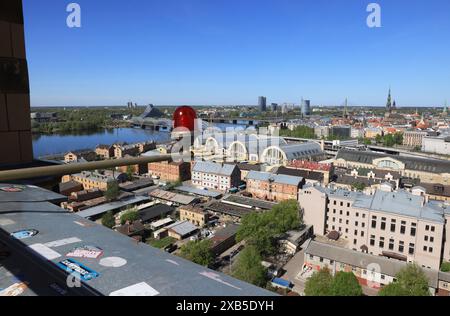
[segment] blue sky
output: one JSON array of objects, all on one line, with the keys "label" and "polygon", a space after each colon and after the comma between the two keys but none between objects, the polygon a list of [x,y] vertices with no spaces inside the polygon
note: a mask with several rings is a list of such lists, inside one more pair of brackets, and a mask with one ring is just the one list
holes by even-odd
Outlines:
[{"label": "blue sky", "polygon": [[[256,104],[258,95],[266,95],[269,102],[300,102],[301,97],[311,99],[313,104],[341,104],[346,97],[355,105],[385,105],[389,85],[399,106],[441,106],[450,95],[450,0],[389,0],[377,1],[382,7],[382,28],[368,28],[366,7],[373,0],[120,0],[23,0],[26,29],[27,56],[29,64],[32,106],[81,105],[121,105],[131,100],[140,104]],[[80,4],[82,12],[82,28],[72,30],[66,26],[66,5],[75,1]]]}]

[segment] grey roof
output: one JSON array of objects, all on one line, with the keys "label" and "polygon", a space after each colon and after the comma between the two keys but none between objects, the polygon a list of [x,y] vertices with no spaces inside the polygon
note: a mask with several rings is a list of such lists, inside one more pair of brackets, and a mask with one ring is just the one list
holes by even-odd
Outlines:
[{"label": "grey roof", "polygon": [[[47,201],[55,203],[59,203],[68,200],[66,196],[59,194],[31,185],[20,185],[0,184],[0,202],[34,202]],[[16,188],[20,192],[6,192],[2,190],[4,189],[11,188],[12,187]]]},{"label": "grey roof", "polygon": [[341,149],[337,154],[336,159],[343,159],[347,161],[350,161],[367,164],[372,164],[374,159],[382,158],[387,157],[398,160],[405,164],[406,169],[434,173],[450,173],[450,161],[413,157],[398,156],[381,153],[366,151],[357,151],[345,149]]},{"label": "grey roof", "polygon": [[146,222],[150,220],[152,220],[163,215],[165,215],[174,211],[175,210],[171,207],[165,204],[159,204],[149,207],[145,208],[138,211],[140,219],[144,222]]},{"label": "grey roof", "polygon": [[229,194],[222,199],[222,202],[228,204],[234,204],[238,206],[249,208],[255,207],[256,208],[270,210],[277,204],[272,202],[266,201],[259,199],[255,199],[247,197],[237,195],[233,195]]},{"label": "grey roof", "polygon": [[315,142],[307,142],[309,143],[295,144],[291,144],[279,146],[286,155],[288,160],[295,160],[313,156],[322,155],[323,153],[319,144]]},{"label": "grey roof", "polygon": [[186,220],[187,221],[177,222],[166,227],[168,229],[173,231],[181,236],[186,236],[194,232],[199,229],[195,225],[190,222]]},{"label": "grey roof", "polygon": [[[0,269],[0,288],[6,288],[18,282],[16,278],[28,281],[29,285],[22,295],[56,295],[65,291],[67,295],[109,295],[116,291],[139,285],[144,286],[148,289],[147,295],[180,296],[269,296],[274,294],[265,290],[193,263],[122,235],[107,228],[65,211],[47,202],[0,202],[0,240],[13,252],[9,257],[3,260]],[[82,288],[69,288],[66,283],[67,273],[57,266],[59,262],[68,259],[67,254],[77,247],[86,245],[101,248],[104,253],[97,259],[74,258],[75,260],[98,273],[99,276],[90,280],[81,282]],[[22,229],[35,229],[39,233],[29,238],[18,240],[8,235]],[[52,259],[44,259],[43,254],[52,255]],[[22,199],[26,199],[28,194],[24,194]],[[32,250],[31,245],[40,251]]]},{"label": "grey roof", "polygon": [[282,166],[277,168],[276,169],[272,171],[277,174],[281,174],[300,177],[307,179],[318,181],[323,181],[324,177],[324,174],[320,172],[308,170],[297,169],[293,168],[289,168]]},{"label": "grey roof", "polygon": [[202,161],[197,161],[199,162],[196,162],[192,170],[194,172],[198,172],[214,174],[225,176],[231,176],[234,170],[237,168],[236,165],[225,164],[223,165],[218,163]]},{"label": "grey roof", "polygon": [[151,197],[168,201],[173,202],[178,204],[187,205],[191,204],[198,200],[198,198],[191,196],[176,193],[158,189],[154,189],[156,190],[152,190],[149,194]]},{"label": "grey roof", "polygon": [[[414,195],[404,190],[400,190],[396,192],[388,192],[377,190],[373,196],[358,195],[358,196],[353,204],[354,207],[368,208],[374,211],[380,211],[427,220],[435,222],[444,223],[443,210],[438,208],[438,205],[428,203],[423,206],[423,197]],[[370,206],[367,207],[368,200],[368,196],[370,201]]]},{"label": "grey roof", "polygon": [[204,190],[191,186],[187,185],[183,185],[181,186],[175,187],[175,190],[189,193],[201,196],[216,198],[220,197],[222,194],[222,193],[214,191],[208,190]]},{"label": "grey roof", "polygon": [[266,172],[260,172],[251,170],[248,174],[246,178],[249,179],[253,180],[266,181],[270,181],[276,183],[292,185],[294,185],[298,186],[303,180],[303,178],[281,174],[274,174]]},{"label": "grey roof", "polygon": [[128,199],[121,200],[119,201],[115,201],[107,203],[90,208],[84,210],[77,213],[75,213],[79,216],[86,218],[103,214],[109,211],[114,211],[122,208],[126,206],[146,201],[150,201],[148,197],[140,196],[135,196]]},{"label": "grey roof", "polygon": [[[384,258],[386,257],[376,256],[361,252],[358,252],[353,250],[319,242],[312,240],[305,250],[305,255],[312,255],[333,260],[337,262],[344,263],[352,266],[370,270],[370,266],[376,264],[380,267],[380,273],[393,277],[402,269],[406,267],[407,263],[399,260]],[[430,286],[436,288],[438,281],[438,271],[430,270],[423,270],[428,277]]]},{"label": "grey roof", "polygon": [[210,204],[205,206],[205,209],[211,210],[211,211],[241,218],[241,217],[256,211],[253,209],[245,208],[240,206],[232,205],[220,202],[214,202]]}]

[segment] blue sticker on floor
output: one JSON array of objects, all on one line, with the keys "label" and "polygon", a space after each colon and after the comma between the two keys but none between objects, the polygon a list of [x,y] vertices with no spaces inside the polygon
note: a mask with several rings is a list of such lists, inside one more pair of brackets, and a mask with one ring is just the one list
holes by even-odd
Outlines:
[{"label": "blue sticker on floor", "polygon": [[96,272],[88,267],[73,259],[66,259],[60,262],[56,265],[65,271],[84,281],[88,281],[99,276],[99,273]]}]

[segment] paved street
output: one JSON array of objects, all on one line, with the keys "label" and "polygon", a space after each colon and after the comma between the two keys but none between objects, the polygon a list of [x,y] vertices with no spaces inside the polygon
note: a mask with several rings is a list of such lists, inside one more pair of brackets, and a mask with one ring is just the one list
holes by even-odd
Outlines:
[{"label": "paved street", "polygon": [[304,251],[302,250],[296,254],[283,268],[286,271],[282,277],[284,279],[288,280],[294,284],[294,286],[293,291],[299,294],[303,294],[304,288],[304,281],[298,279],[297,276],[300,272],[304,262]]}]

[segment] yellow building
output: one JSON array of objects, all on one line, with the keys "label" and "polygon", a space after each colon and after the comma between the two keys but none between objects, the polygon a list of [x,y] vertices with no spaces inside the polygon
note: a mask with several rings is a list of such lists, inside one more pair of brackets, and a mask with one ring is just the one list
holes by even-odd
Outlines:
[{"label": "yellow building", "polygon": [[191,206],[183,206],[185,207],[180,207],[179,211],[180,213],[180,218],[181,222],[186,220],[199,227],[205,226],[208,221],[209,217],[207,213],[203,210],[199,208]]},{"label": "yellow building", "polygon": [[91,172],[83,171],[83,172],[76,174],[62,176],[62,184],[70,181],[74,181],[79,183],[83,185],[83,189],[86,190],[94,189],[96,188],[104,191],[113,183],[117,181],[110,176],[101,174],[97,172]]}]

